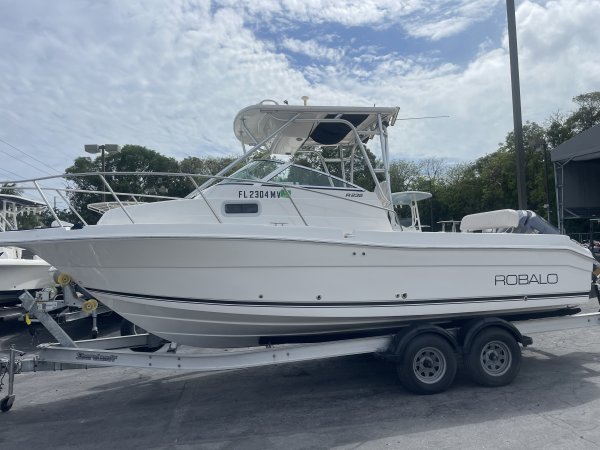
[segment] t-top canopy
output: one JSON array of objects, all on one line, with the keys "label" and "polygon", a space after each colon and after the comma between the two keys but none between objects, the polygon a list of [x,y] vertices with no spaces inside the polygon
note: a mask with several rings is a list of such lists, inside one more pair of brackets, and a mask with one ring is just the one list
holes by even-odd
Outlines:
[{"label": "t-top canopy", "polygon": [[[364,107],[282,105],[261,103],[244,108],[237,115],[234,121],[234,132],[239,141],[246,145],[254,145],[266,139],[274,133],[273,140],[270,144],[271,153],[278,154],[293,154],[302,147],[315,147],[323,145],[349,145],[356,141],[356,137],[348,124],[332,121],[336,119],[350,122],[359,131],[360,139],[364,142],[373,136],[368,134],[360,134],[361,131],[370,131],[378,127],[378,114],[385,126],[393,126],[400,108],[394,107]],[[277,134],[277,130],[293,119],[295,119]],[[333,120],[328,122],[322,122],[326,119]]]},{"label": "t-top canopy", "polygon": [[0,194],[0,232],[8,230],[18,230],[17,217],[18,215],[26,213],[37,213],[46,206],[45,204],[32,199],[26,198],[18,195],[8,194]]},{"label": "t-top canopy", "polygon": [[92,211],[102,214],[108,211],[108,210],[118,208],[122,206],[130,206],[138,204],[142,202],[134,201],[123,201],[119,202],[113,201],[111,202],[103,202],[91,203],[87,205],[87,208]]},{"label": "t-top canopy", "polygon": [[10,204],[14,205],[19,208],[23,208],[27,207],[32,208],[41,208],[46,206],[45,203],[42,203],[36,200],[31,199],[16,195],[8,194],[0,194],[0,210],[3,204]]}]

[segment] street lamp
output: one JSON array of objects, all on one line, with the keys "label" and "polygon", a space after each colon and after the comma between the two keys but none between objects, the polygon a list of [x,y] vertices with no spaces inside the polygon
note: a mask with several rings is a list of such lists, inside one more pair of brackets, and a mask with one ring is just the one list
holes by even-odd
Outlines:
[{"label": "street lamp", "polygon": [[[106,144],[102,145],[94,144],[84,144],[84,150],[88,153],[92,154],[96,154],[101,153],[102,169],[102,173],[106,172],[105,165],[105,153],[116,153],[120,151],[121,147],[116,144]],[[105,195],[103,192],[102,198],[105,203]]]}]

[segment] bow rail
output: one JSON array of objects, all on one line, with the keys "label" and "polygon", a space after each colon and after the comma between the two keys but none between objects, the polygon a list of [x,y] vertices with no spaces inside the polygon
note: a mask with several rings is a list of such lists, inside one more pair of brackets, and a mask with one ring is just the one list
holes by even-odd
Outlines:
[{"label": "bow rail", "polygon": [[[71,173],[27,179],[4,181],[0,181],[0,184],[9,184],[11,189],[37,191],[58,225],[66,230],[71,225],[58,217],[57,209],[48,199],[45,193],[54,192],[63,200],[70,211],[80,220],[83,225],[88,225],[87,221],[82,217],[66,194],[75,193],[110,195],[114,200],[114,207],[120,207],[133,225],[137,223],[127,210],[127,206],[131,206],[132,202],[124,198],[128,198],[137,203],[142,203],[137,199],[153,199],[162,201],[171,200],[182,200],[196,193],[200,196],[219,223],[223,223],[204,194],[202,186],[197,183],[196,179],[219,181],[229,181],[279,187],[285,191],[289,200],[305,226],[310,226],[290,194],[292,190],[306,191],[378,209],[396,215],[393,209],[364,202],[351,198],[341,197],[311,188],[283,183],[205,174],[164,172],[143,172],[132,171],[128,172],[93,172]],[[163,195],[114,191],[106,177],[116,178],[127,176],[150,177],[169,177],[186,179],[192,182],[194,190],[185,197],[178,197]],[[97,190],[50,186],[41,184],[52,180],[63,179],[89,178],[87,177],[98,177],[107,190]]]}]

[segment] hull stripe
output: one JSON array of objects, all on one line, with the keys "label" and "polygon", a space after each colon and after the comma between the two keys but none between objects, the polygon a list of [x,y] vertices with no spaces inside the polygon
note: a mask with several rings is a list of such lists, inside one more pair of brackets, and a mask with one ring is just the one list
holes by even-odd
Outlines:
[{"label": "hull stripe", "polygon": [[[317,300],[313,302],[289,302],[230,300],[200,299],[174,297],[118,292],[85,287],[85,289],[93,293],[133,298],[163,301],[169,302],[192,303],[226,306],[276,307],[340,307],[344,308],[351,307],[415,306],[442,304],[465,303],[506,302],[524,302],[524,296],[511,296],[468,298],[457,298],[422,300],[412,300],[343,302],[324,302]],[[533,300],[560,299],[578,299],[589,296],[589,292],[576,292],[552,294],[541,294],[527,295],[527,301]]]}]

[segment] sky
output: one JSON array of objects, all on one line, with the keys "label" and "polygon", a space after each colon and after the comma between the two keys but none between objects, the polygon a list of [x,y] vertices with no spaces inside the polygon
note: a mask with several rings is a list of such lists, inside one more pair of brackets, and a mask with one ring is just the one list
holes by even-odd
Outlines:
[{"label": "sky", "polygon": [[[411,159],[438,157],[467,162],[496,150],[513,126],[505,0],[105,0],[0,0],[0,180],[38,177],[62,173],[83,151],[84,144],[139,144],[181,160],[188,156],[228,156],[242,153],[231,126],[238,110],[266,99],[298,105],[305,94],[311,105],[400,106],[400,119],[443,115],[449,118],[398,121],[390,130],[390,149],[393,158]],[[600,89],[600,30],[600,0],[515,0],[523,119],[543,124],[553,113],[573,111],[572,97]]]}]

